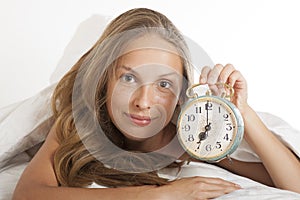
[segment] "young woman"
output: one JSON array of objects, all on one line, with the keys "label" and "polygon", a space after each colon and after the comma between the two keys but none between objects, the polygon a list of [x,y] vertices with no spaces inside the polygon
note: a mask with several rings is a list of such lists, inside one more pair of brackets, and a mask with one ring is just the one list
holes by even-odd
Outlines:
[{"label": "young woman", "polygon": [[[142,8],[129,10],[112,21],[97,42],[72,68],[58,84],[53,95],[54,123],[45,142],[23,173],[15,190],[13,199],[154,199],[205,199],[218,197],[239,189],[237,184],[218,178],[195,177],[185,178],[170,181],[160,176],[159,172],[161,168],[180,168],[184,161],[191,159],[174,140],[177,128],[172,119],[185,99],[185,92],[192,79],[191,65],[187,46],[181,34],[165,16],[152,10]],[[219,64],[212,68],[203,67],[199,83],[211,85],[221,82],[231,85],[235,91],[232,101],[239,109],[245,121],[245,138],[261,159],[263,163],[247,163],[236,160],[230,164],[226,159],[216,164],[237,174],[248,177],[266,184],[300,193],[300,164],[295,155],[274,137],[247,103],[247,84],[241,73],[229,64],[223,66]],[[87,187],[93,183],[108,187],[93,189]]]}]

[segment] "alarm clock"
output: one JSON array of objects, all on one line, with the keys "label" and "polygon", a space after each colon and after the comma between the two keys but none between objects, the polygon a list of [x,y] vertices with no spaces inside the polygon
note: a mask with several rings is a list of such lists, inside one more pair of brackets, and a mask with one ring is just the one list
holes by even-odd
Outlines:
[{"label": "alarm clock", "polygon": [[193,85],[187,89],[186,94],[189,99],[181,108],[181,111],[178,117],[177,128],[177,136],[181,145],[188,154],[194,158],[202,161],[211,162],[217,162],[227,157],[230,159],[230,155],[237,149],[242,140],[244,132],[244,122],[241,114],[237,108],[230,100],[234,93],[234,89],[226,83],[217,83],[218,86],[223,85],[225,89],[221,96],[213,95],[210,89],[207,89],[206,93],[202,96],[193,90],[204,85],[197,84]]}]

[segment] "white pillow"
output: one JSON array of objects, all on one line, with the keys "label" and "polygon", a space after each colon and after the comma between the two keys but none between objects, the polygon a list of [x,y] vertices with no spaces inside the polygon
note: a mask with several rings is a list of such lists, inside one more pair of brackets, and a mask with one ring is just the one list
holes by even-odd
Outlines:
[{"label": "white pillow", "polygon": [[[47,119],[52,116],[51,105],[50,107],[51,96],[55,86],[55,83],[40,92],[36,95],[32,97],[4,108],[0,109],[0,152],[0,170],[12,159],[19,154],[41,142],[44,140],[48,132],[46,127],[45,132],[34,131],[37,127]],[[50,128],[51,124],[48,124],[49,128]]]}]

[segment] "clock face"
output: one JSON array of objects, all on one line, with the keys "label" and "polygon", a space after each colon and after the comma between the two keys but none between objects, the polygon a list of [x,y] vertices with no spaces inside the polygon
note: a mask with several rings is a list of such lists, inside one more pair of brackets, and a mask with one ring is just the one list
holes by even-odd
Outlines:
[{"label": "clock face", "polygon": [[179,117],[177,127],[179,141],[186,151],[194,158],[207,161],[216,161],[221,159],[232,153],[236,149],[242,138],[243,128],[242,119],[237,109],[228,101],[215,96],[203,96],[188,102],[184,107]]}]

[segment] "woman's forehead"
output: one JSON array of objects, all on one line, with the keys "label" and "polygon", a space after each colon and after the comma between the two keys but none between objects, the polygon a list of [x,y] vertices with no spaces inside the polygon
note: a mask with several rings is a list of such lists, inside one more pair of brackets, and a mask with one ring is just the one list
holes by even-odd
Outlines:
[{"label": "woman's forehead", "polygon": [[162,72],[167,71],[173,70],[180,74],[184,73],[183,72],[183,66],[181,58],[178,54],[169,51],[165,51],[164,49],[143,48],[134,50],[122,55],[118,60],[118,67],[123,66],[125,66],[132,69],[138,67],[144,66],[142,70],[161,70]]}]

